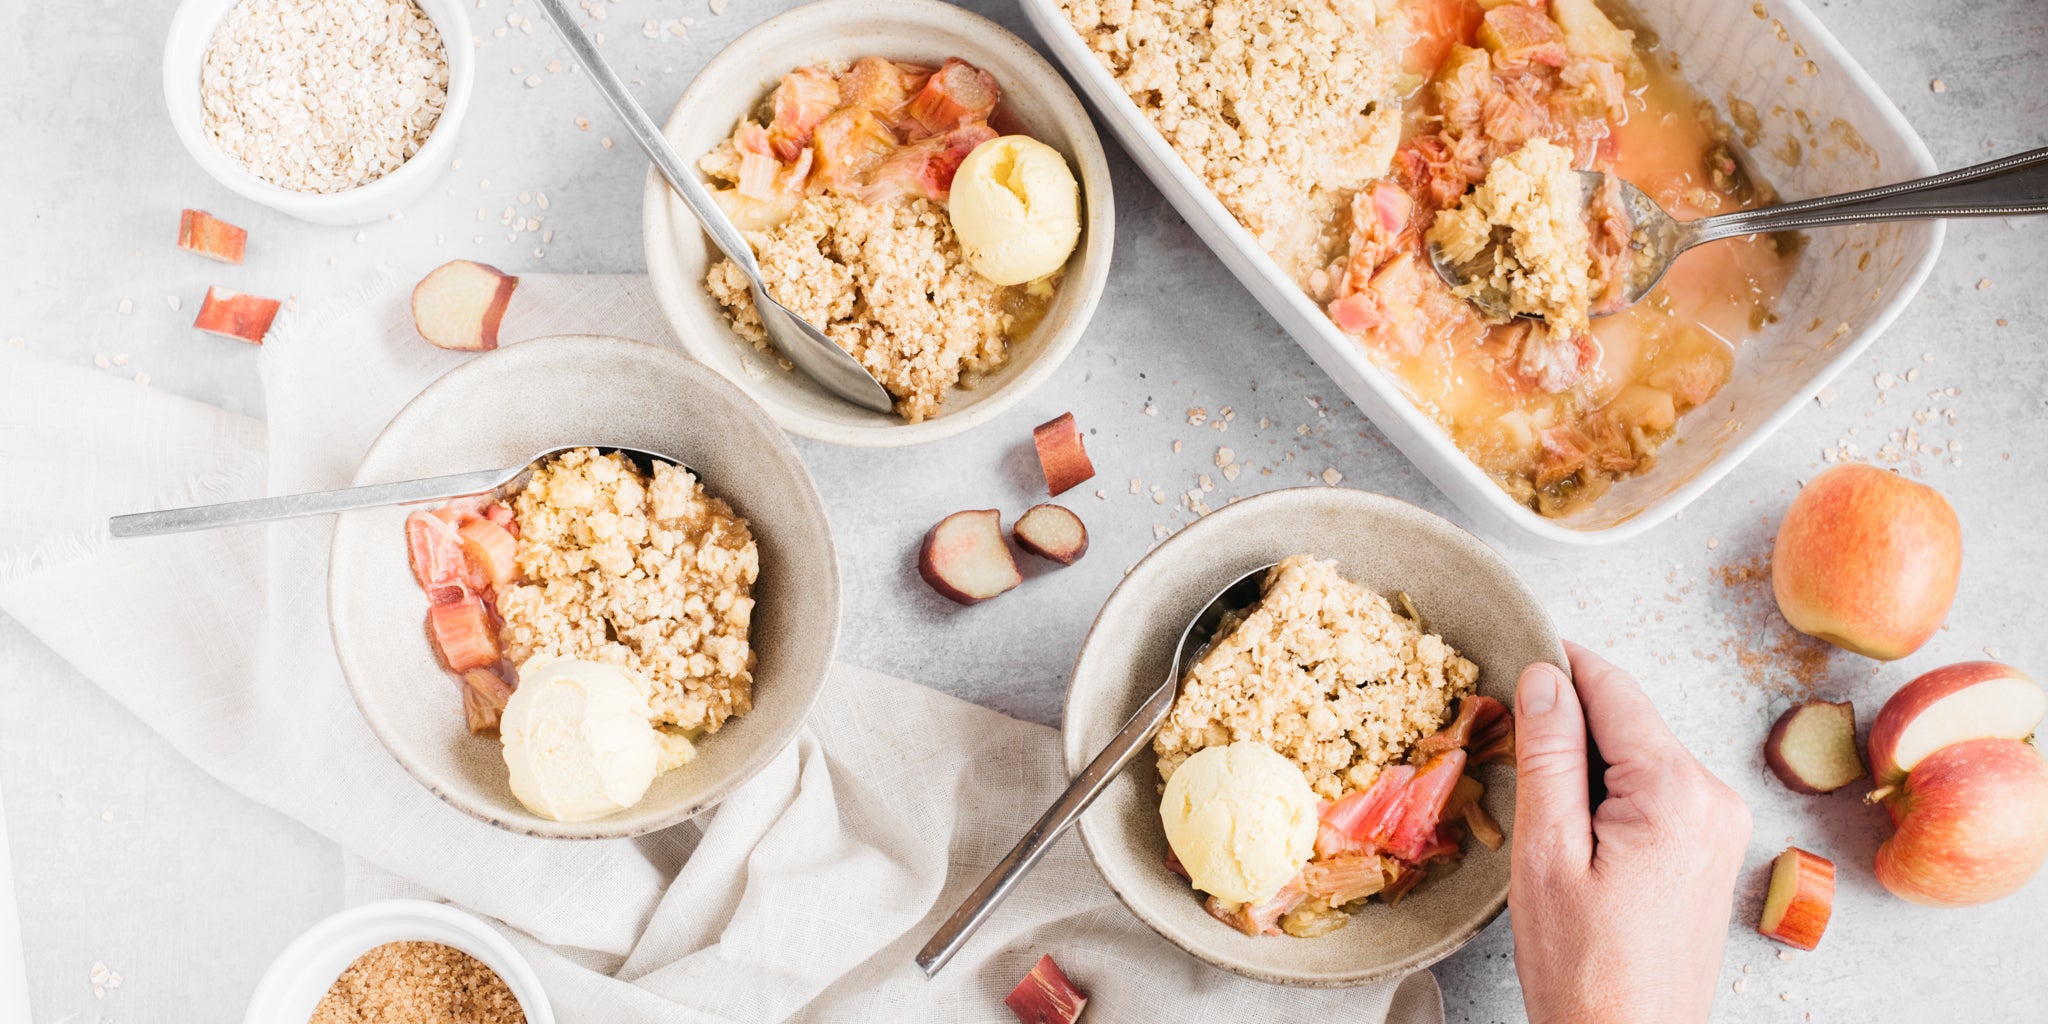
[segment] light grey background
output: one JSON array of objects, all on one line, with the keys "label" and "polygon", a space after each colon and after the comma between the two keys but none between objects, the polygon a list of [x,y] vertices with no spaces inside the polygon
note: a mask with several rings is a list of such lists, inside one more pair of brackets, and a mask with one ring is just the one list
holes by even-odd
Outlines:
[{"label": "light grey background", "polygon": [[[1884,816],[1855,797],[1797,798],[1768,779],[1757,750],[1764,729],[1795,693],[1855,699],[1865,723],[1889,691],[1922,669],[1987,653],[2048,673],[2048,616],[2037,589],[2048,564],[2043,318],[2048,309],[2043,222],[1953,224],[1944,256],[1919,299],[1820,407],[1810,408],[1682,518],[1637,543],[1571,562],[1513,555],[1567,632],[1638,672],[1687,744],[1747,797],[1758,822],[1731,932],[1717,1019],[1851,1021],[2030,1017],[2048,1002],[2037,932],[2048,911],[2048,880],[1990,907],[1934,912],[1888,898],[1867,872]],[[1056,379],[1007,417],[966,437],[909,452],[802,447],[832,510],[847,574],[844,657],[1033,720],[1056,725],[1069,663],[1095,609],[1156,535],[1186,522],[1178,497],[1210,474],[1209,505],[1339,470],[1344,481],[1458,517],[1274,326],[1111,144],[1120,218],[1113,278],[1088,338]],[[189,161],[162,118],[159,53],[169,0],[91,0],[55,5],[0,1],[0,343],[152,378],[154,385],[255,415],[262,411],[251,349],[188,329],[207,284],[311,300],[346,292],[384,264],[415,271],[460,254],[520,272],[639,270],[641,157],[624,146],[617,122],[575,72],[544,70],[563,51],[531,4],[478,0],[479,91],[458,149],[463,163],[400,220],[356,230],[302,225],[228,195]],[[217,785],[14,624],[0,617],[0,761],[37,1022],[233,1019],[275,950],[341,901],[341,859],[326,841]],[[1798,641],[1775,615],[1766,585],[1739,576],[1762,564],[1783,505],[1845,440],[1869,456],[1904,427],[1952,453],[1898,463],[1951,496],[1967,531],[1963,590],[1946,628],[1924,651],[1888,667]],[[2048,5],[2035,0],[1836,2],[1816,9],[1950,168],[2048,141]],[[1095,535],[1089,557],[979,608],[956,609],[924,589],[910,563],[917,537],[942,514],[967,506],[1022,511],[1043,487],[1030,453],[1029,427],[1070,408],[1087,430],[1099,477],[1068,495]],[[704,0],[606,1],[603,47],[658,116],[717,47],[785,3],[738,0],[716,16]],[[1820,951],[1785,959],[1751,931],[1768,858],[1795,841],[1841,864],[1835,920]],[[1438,968],[1453,1021],[1521,1019],[1505,920]],[[229,268],[179,253],[172,243],[180,206],[208,208],[251,229],[248,264]],[[555,233],[539,257],[540,235],[499,226],[508,205]],[[1188,425],[1189,408],[1235,409],[1227,432]],[[1255,467],[1227,484],[1211,463],[1219,444]],[[1021,15],[1001,0],[967,4],[1024,33]],[[96,999],[87,975],[99,960],[125,983]],[[1129,1008],[1098,1006],[1098,1020],[1138,1019]]]}]

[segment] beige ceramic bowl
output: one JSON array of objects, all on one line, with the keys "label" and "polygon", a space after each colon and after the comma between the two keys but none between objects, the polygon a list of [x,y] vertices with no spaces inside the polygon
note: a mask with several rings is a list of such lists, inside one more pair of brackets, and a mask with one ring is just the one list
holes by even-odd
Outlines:
[{"label": "beige ceramic bowl", "polygon": [[1063,153],[1081,185],[1083,230],[1057,295],[1045,319],[1025,338],[1012,344],[1008,363],[973,390],[952,390],[940,415],[915,425],[853,406],[832,396],[737,336],[702,283],[716,253],[687,209],[652,171],[644,192],[643,225],[648,274],[660,306],[686,350],[758,400],[784,429],[834,444],[879,448],[920,444],[959,434],[1004,412],[1051,375],[1079,341],[1100,297],[1110,264],[1115,221],[1109,173],[1100,141],[1085,110],[1056,70],[1023,41],[987,19],[936,0],[826,0],[786,12],[746,32],[714,57],[692,81],[668,120],[664,134],[691,163],[731,134],[788,71],[804,65],[876,55],[935,65],[955,55],[993,73],[1002,90],[1004,108],[1030,134]]},{"label": "beige ceramic bowl", "polygon": [[[1228,506],[1183,530],[1138,564],[1109,597],[1083,644],[1065,706],[1063,748],[1069,773],[1078,773],[1166,675],[1179,633],[1211,597],[1243,573],[1297,553],[1335,559],[1346,577],[1387,595],[1405,589],[1433,629],[1480,667],[1479,691],[1509,703],[1520,670],[1539,659],[1566,667],[1565,652],[1547,615],[1512,569],[1488,546],[1442,519],[1395,499],[1355,490],[1315,487],[1272,492]],[[1396,979],[1446,957],[1484,928],[1506,905],[1509,877],[1508,847],[1496,852],[1470,843],[1461,868],[1391,908],[1374,901],[1344,928],[1323,938],[1247,937],[1208,916],[1197,893],[1163,866],[1168,851],[1158,811],[1159,778],[1149,747],[1079,823],[1086,848],[1107,882],[1133,913],[1169,941],[1212,965],[1260,980],[1300,986],[1333,987]],[[1500,764],[1477,770],[1487,789],[1483,803],[1515,841],[1513,770]]]},{"label": "beige ceramic bowl", "polygon": [[565,444],[624,445],[674,456],[698,474],[708,489],[748,520],[761,555],[751,639],[757,658],[753,710],[699,742],[697,760],[656,780],[640,804],[605,818],[575,823],[554,822],[528,812],[511,793],[499,742],[466,731],[457,682],[440,668],[423,632],[427,603],[409,568],[402,532],[407,508],[382,508],[343,514],[336,523],[330,566],[330,619],[338,658],[363,717],[397,761],[425,787],[464,812],[508,830],[542,837],[588,839],[627,837],[674,825],[712,806],[766,765],[796,736],[821,690],[837,639],[840,580],[828,520],[812,480],[788,441],[763,412],[724,380],[676,352],[625,339],[573,336],[531,340],[473,359],[434,382],[396,415],[365,455],[355,483],[375,483],[518,464],[535,453]]}]

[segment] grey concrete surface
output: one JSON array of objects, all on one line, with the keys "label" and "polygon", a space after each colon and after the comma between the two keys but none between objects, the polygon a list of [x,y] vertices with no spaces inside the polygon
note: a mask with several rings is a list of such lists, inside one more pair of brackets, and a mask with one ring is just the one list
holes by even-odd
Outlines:
[{"label": "grey concrete surface", "polygon": [[[1748,799],[1758,823],[1737,901],[1716,1019],[1743,1022],[2038,1018],[2048,998],[2037,933],[2048,914],[2048,879],[1987,908],[1937,912],[1891,900],[1867,872],[1883,818],[1848,794],[1797,798],[1768,779],[1757,744],[1772,718],[1800,694],[1853,698],[1865,723],[1891,689],[1925,668],[1991,653],[2037,673],[2048,672],[2048,614],[2038,584],[2048,570],[2047,437],[2048,222],[1954,224],[1942,260],[1916,303],[1835,388],[1831,404],[1809,408],[1684,517],[1636,543],[1572,561],[1513,555],[1566,632],[1639,673],[1680,737]],[[1120,217],[1115,272],[1088,339],[1055,380],[1002,420],[951,442],[899,453],[802,446],[832,510],[848,581],[844,660],[907,677],[1027,719],[1056,725],[1069,664],[1095,609],[1156,535],[1186,522],[1171,510],[1206,471],[1217,483],[1210,505],[1339,470],[1345,485],[1385,492],[1459,518],[1252,302],[1112,144]],[[402,219],[356,230],[303,225],[234,198],[201,174],[163,121],[158,53],[169,0],[95,0],[59,6],[0,0],[0,224],[0,342],[67,359],[127,356],[117,371],[239,411],[261,414],[253,351],[187,329],[208,283],[310,299],[346,292],[383,265],[421,266],[463,254],[519,272],[640,270],[640,156],[600,141],[624,133],[577,73],[542,70],[561,50],[530,4],[478,0],[480,87],[453,171]],[[0,620],[0,761],[37,1022],[232,1019],[273,952],[341,900],[339,856],[322,839],[212,782],[11,621]],[[1756,576],[1785,502],[1843,441],[1875,454],[1895,429],[1954,451],[1899,463],[1949,494],[1966,527],[1964,587],[1945,631],[1912,658],[1882,667],[1790,635]],[[1815,10],[1914,123],[1945,168],[2048,142],[2048,5],[2036,0],[1943,3],[1835,0]],[[953,608],[918,583],[910,559],[917,537],[942,514],[967,506],[1022,511],[1038,493],[1029,427],[1070,408],[1084,425],[1100,476],[1070,495],[1096,538],[1089,558],[976,609]],[[605,48],[649,108],[663,111],[717,47],[786,3],[740,0],[714,15],[703,0],[604,2]],[[1835,920],[1820,951],[1785,958],[1751,931],[1768,859],[1791,842],[1831,855],[1842,866]],[[1438,968],[1453,1021],[1522,1020],[1505,920]],[[251,229],[249,263],[227,268],[178,254],[171,242],[179,206],[211,208]],[[555,233],[547,244],[499,225],[508,205]],[[1257,467],[1227,484],[1211,465],[1220,444]],[[1189,408],[1235,410],[1227,432],[1188,425]],[[125,984],[96,998],[87,977],[96,960],[122,973]],[[968,3],[1023,33],[1021,14],[1001,1]],[[508,14],[536,19],[532,35],[508,26]],[[1143,1019],[1104,1005],[1095,1020]]]}]

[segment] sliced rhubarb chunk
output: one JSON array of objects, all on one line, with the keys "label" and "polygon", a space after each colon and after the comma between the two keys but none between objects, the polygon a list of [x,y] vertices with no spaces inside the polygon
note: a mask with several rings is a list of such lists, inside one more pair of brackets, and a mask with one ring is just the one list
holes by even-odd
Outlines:
[{"label": "sliced rhubarb chunk", "polygon": [[192,326],[207,333],[261,345],[281,305],[280,301],[210,286]]},{"label": "sliced rhubarb chunk", "polygon": [[496,664],[500,657],[496,635],[488,611],[479,597],[471,595],[464,600],[432,605],[428,609],[428,627],[436,649],[447,669],[459,673]]},{"label": "sliced rhubarb chunk", "polygon": [[993,75],[956,57],[949,57],[940,69],[932,74],[907,106],[906,115],[908,122],[919,130],[909,133],[915,136],[942,135],[968,122],[988,119],[998,102],[999,88]]},{"label": "sliced rhubarb chunk", "polygon": [[1034,443],[1050,494],[1056,496],[1068,489],[1091,478],[1096,473],[1075,423],[1073,415],[1069,412],[1034,428]]},{"label": "sliced rhubarb chunk", "polygon": [[923,579],[937,592],[958,604],[969,605],[992,598],[1023,582],[1003,535],[998,510],[966,510],[949,515],[931,528],[920,547],[918,569]]},{"label": "sliced rhubarb chunk", "polygon": [[177,243],[179,248],[223,263],[240,264],[244,261],[247,232],[243,229],[213,216],[205,211],[186,209],[181,211]]},{"label": "sliced rhubarb chunk", "polygon": [[470,518],[463,523],[458,532],[463,552],[469,565],[483,585],[495,590],[510,584],[516,572],[516,539],[502,526],[488,518]]},{"label": "sliced rhubarb chunk", "polygon": [[495,732],[498,728],[504,709],[513,689],[495,668],[488,667],[471,668],[463,673],[463,703],[466,721],[471,735],[478,735]]},{"label": "sliced rhubarb chunk", "polygon": [[1443,809],[1463,771],[1467,758],[1466,752],[1461,749],[1439,755],[1428,763],[1409,784],[1400,819],[1388,833],[1374,835],[1373,839],[1395,856],[1411,863],[1419,863],[1427,858],[1429,848],[1437,844],[1437,829]]},{"label": "sliced rhubarb chunk", "polygon": [[467,564],[460,535],[455,525],[437,510],[414,512],[406,518],[405,532],[409,561],[413,572],[422,589],[428,592],[432,604],[445,603],[445,595],[435,591],[448,589],[467,590]]},{"label": "sliced rhubarb chunk", "polygon": [[1829,859],[1791,846],[1775,859],[1758,928],[1759,933],[1799,949],[1810,951],[1817,946],[1829,922],[1835,887],[1835,865]]},{"label": "sliced rhubarb chunk", "polygon": [[1088,1002],[1087,996],[1071,982],[1048,953],[1042,956],[1004,1001],[1022,1024],[1073,1024],[1080,1016]]},{"label": "sliced rhubarb chunk", "polygon": [[1303,869],[1302,884],[1310,895],[1320,898],[1334,908],[1363,899],[1380,891],[1387,882],[1386,873],[1381,857],[1371,854],[1316,859]]},{"label": "sliced rhubarb chunk", "polygon": [[467,260],[453,260],[429,272],[415,287],[411,300],[412,316],[420,336],[438,348],[461,351],[488,351],[497,348],[500,324],[519,279],[492,266]]},{"label": "sliced rhubarb chunk", "polygon": [[1065,507],[1043,502],[1027,510],[1013,525],[1012,534],[1020,547],[1029,552],[1069,566],[1079,560],[1088,550],[1089,537],[1085,526],[1077,515]]}]

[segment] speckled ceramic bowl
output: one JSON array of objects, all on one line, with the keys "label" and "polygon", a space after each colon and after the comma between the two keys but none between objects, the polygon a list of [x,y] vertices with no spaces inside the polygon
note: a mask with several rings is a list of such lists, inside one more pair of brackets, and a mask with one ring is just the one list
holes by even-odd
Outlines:
[{"label": "speckled ceramic bowl", "polygon": [[[1405,590],[1434,629],[1480,667],[1480,691],[1509,703],[1520,670],[1539,659],[1566,667],[1564,648],[1544,610],[1509,565],[1484,543],[1440,518],[1393,498],[1355,490],[1314,487],[1271,492],[1223,508],[1184,529],[1138,564],[1109,597],[1085,640],[1076,664],[1064,713],[1064,752],[1069,772],[1077,774],[1166,675],[1178,634],[1212,596],[1244,572],[1300,553],[1335,559],[1343,576],[1385,594]],[[1211,918],[1186,882],[1163,867],[1168,850],[1158,811],[1160,781],[1149,747],[1082,819],[1079,827],[1089,854],[1110,886],[1133,913],[1169,941],[1209,964],[1263,981],[1330,988],[1396,979],[1448,956],[1480,931],[1506,906],[1509,879],[1508,847],[1496,852],[1470,843],[1461,868],[1391,908],[1374,901],[1342,930],[1320,938],[1248,937]],[[1513,769],[1492,764],[1477,771],[1487,788],[1484,803],[1514,841]]]},{"label": "speckled ceramic bowl", "polygon": [[402,533],[406,507],[344,513],[336,522],[330,567],[330,617],[338,658],[363,717],[396,759],[419,782],[461,811],[511,831],[550,838],[623,838],[674,825],[714,805],[765,766],[799,731],[822,688],[837,640],[840,591],[833,541],[820,496],[790,443],[762,410],[715,373],[673,351],[619,338],[564,336],[523,342],[471,360],[434,382],[395,416],[367,453],[354,481],[373,483],[517,464],[534,453],[565,444],[623,445],[673,455],[698,474],[707,488],[748,520],[761,555],[751,639],[757,657],[753,710],[698,743],[697,760],[656,780],[640,804],[602,819],[564,824],[531,814],[512,796],[499,742],[467,733],[456,681],[441,669],[423,632],[426,598],[411,575]]},{"label": "speckled ceramic bowl", "polygon": [[643,196],[643,233],[649,279],[660,307],[687,351],[761,402],[783,428],[808,438],[849,446],[892,447],[927,443],[954,436],[1000,415],[1053,374],[1081,339],[1107,280],[1115,231],[1111,181],[1101,142],[1082,104],[1056,70],[1030,46],[992,21],[938,0],[822,0],[783,13],[743,33],[703,67],[671,112],[663,132],[690,162],[725,140],[789,70],[809,64],[875,55],[936,65],[955,55],[992,73],[1002,89],[1004,111],[1028,133],[1063,153],[1082,188],[1082,232],[1059,289],[1044,318],[1026,337],[1012,341],[1008,362],[972,390],[950,390],[940,415],[914,424],[841,401],[737,336],[703,283],[715,252],[688,210],[659,177],[651,172]]}]

